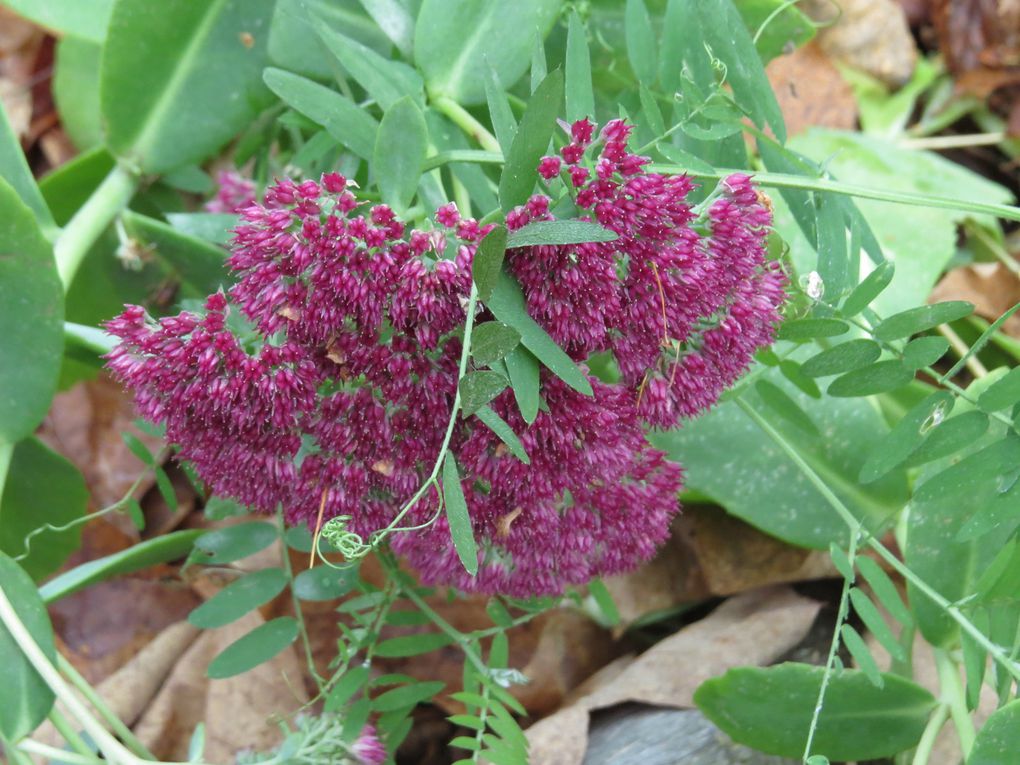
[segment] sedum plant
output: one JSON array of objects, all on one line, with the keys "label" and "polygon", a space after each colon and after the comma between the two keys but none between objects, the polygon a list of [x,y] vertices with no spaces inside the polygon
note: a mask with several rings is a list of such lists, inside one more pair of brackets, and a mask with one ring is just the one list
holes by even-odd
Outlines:
[{"label": "sedum plant", "polygon": [[[242,575],[188,617],[199,628],[220,628],[282,594],[293,610],[254,629],[210,661],[212,679],[243,673],[297,642],[305,657],[314,703],[294,714],[277,751],[242,755],[249,763],[393,762],[417,706],[447,692],[465,711],[449,718],[464,733],[450,742],[464,762],[527,763],[526,712],[510,690],[528,679],[508,664],[511,629],[556,606],[584,607],[610,623],[616,612],[602,579],[650,559],[689,489],[787,542],[827,550],[845,581],[827,664],[735,669],[698,690],[699,708],[737,742],[809,763],[884,758],[925,765],[943,726],[955,727],[968,765],[1009,764],[1020,749],[1017,465],[1018,349],[996,322],[983,326],[962,300],[927,305],[928,289],[945,265],[928,254],[956,248],[959,223],[963,257],[1003,257],[1001,220],[1020,221],[1007,191],[932,156],[867,136],[827,133],[789,139],[763,63],[814,34],[811,22],[790,3],[673,0],[663,3],[458,0],[294,0],[151,4],[144,0],[8,1],[4,4],[59,33],[54,97],[80,156],[36,183],[5,119],[0,125],[0,239],[12,257],[0,258],[0,657],[19,698],[0,707],[0,736],[8,759],[137,765],[157,760],[56,651],[44,606],[100,580],[164,560],[224,566],[280,542],[281,565]],[[127,438],[171,507],[177,500],[162,464],[170,456],[190,474],[212,519],[251,516],[213,531],[177,531],[52,576],[76,545],[88,498],[79,473],[32,435],[55,393],[105,366],[133,392],[139,412],[170,444],[160,455]],[[461,688],[373,671],[372,661],[452,647],[465,657]],[[314,665],[301,603],[335,600],[342,637],[326,674]],[[487,595],[492,627],[460,632],[429,604],[435,588]],[[834,146],[896,171],[887,183],[833,178]],[[912,679],[914,634],[934,648],[941,683],[938,699]],[[901,228],[923,215],[934,248],[904,246]],[[99,512],[145,520],[132,491]],[[48,716],[68,742],[61,751],[31,737]],[[372,553],[387,576],[381,587],[362,578],[358,563]],[[999,707],[979,730],[972,715],[985,688]],[[865,628],[893,659],[882,672],[862,635]],[[938,123],[934,95],[914,133]],[[295,572],[288,551],[311,556],[309,569]],[[203,760],[201,728],[193,735],[191,761]],[[945,195],[930,195],[930,175],[944,179]],[[410,626],[422,633],[391,638],[388,628]]]}]

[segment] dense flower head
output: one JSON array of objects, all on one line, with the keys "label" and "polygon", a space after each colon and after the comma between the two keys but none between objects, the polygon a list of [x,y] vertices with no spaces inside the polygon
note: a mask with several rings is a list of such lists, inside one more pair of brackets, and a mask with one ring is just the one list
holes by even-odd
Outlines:
[{"label": "dense flower head", "polygon": [[[770,213],[746,175],[727,177],[700,213],[685,200],[693,185],[688,178],[644,172],[646,159],[627,152],[630,125],[616,119],[601,128],[584,119],[567,127],[569,142],[560,157],[545,158],[537,170],[549,189],[570,194],[580,214],[617,234],[612,242],[514,248],[506,253],[507,270],[521,283],[529,313],[581,366],[595,351],[614,354],[622,379],[611,384],[589,377],[594,395],[583,396],[546,370],[541,373],[542,408],[532,423],[525,422],[509,388],[489,404],[519,435],[531,463],[520,462],[477,417],[457,418],[451,439],[479,550],[478,574],[469,577],[455,553],[434,489],[412,508],[401,524],[423,528],[391,536],[391,546],[418,570],[424,582],[519,596],[554,593],[597,576],[622,572],[650,557],[667,535],[682,477],[680,468],[645,441],[645,426],[671,426],[703,410],[746,370],[755,351],[770,342],[785,288],[781,273],[763,254]],[[349,516],[348,529],[366,538],[389,523],[426,479],[441,449],[456,394],[474,251],[491,226],[463,216],[453,203],[440,207],[430,230],[407,230],[388,206],[360,203],[343,176],[332,172],[317,182],[277,181],[259,203],[244,206],[228,263],[238,278],[230,290],[209,296],[203,311],[154,320],[132,305],[107,326],[121,341],[108,358],[112,371],[133,390],[142,416],[165,424],[168,437],[215,492],[267,513],[282,507],[288,522],[315,524],[317,517]],[[505,216],[510,230],[554,217],[550,197],[538,194]],[[479,320],[492,318],[481,304]]]},{"label": "dense flower head", "polygon": [[256,202],[256,190],[254,182],[234,170],[225,170],[219,172],[216,177],[217,189],[213,198],[206,203],[205,210],[212,213],[236,213]]}]

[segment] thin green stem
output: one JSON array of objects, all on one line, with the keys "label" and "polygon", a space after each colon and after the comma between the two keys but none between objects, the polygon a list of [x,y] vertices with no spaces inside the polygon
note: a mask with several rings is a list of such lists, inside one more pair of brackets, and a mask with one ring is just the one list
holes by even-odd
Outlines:
[{"label": "thin green stem", "polygon": [[976,238],[999,260],[1001,264],[1015,276],[1020,278],[1020,263],[1004,248],[996,241],[980,226],[974,226],[969,228]]},{"label": "thin green stem", "polygon": [[1005,140],[1005,133],[1001,132],[955,135],[949,135],[903,139],[898,144],[901,148],[919,150],[939,150],[974,147],[981,146],[996,145]]},{"label": "thin green stem", "polygon": [[94,756],[94,752],[85,742],[80,735],[78,731],[58,708],[55,705],[50,711],[48,718],[60,735],[77,751],[83,755],[90,756]]},{"label": "thin green stem", "polygon": [[[309,637],[301,606],[300,600],[295,593],[293,585],[294,577],[293,568],[290,558],[289,549],[281,533],[280,535],[282,564],[288,580],[292,585],[288,588],[290,592],[292,605],[298,626],[307,666],[309,673],[319,690],[323,691],[325,682],[316,670]],[[283,528],[282,508],[278,513],[279,529]]]},{"label": "thin green stem", "polygon": [[157,759],[107,705],[103,699],[81,674],[63,656],[57,653],[57,666],[79,692],[95,709],[129,750],[139,757],[148,760],[153,760]]},{"label": "thin green stem", "polygon": [[[853,583],[852,578],[844,578],[837,614],[837,617],[821,683],[813,712],[802,758],[805,763],[811,755],[811,750],[823,707],[828,685],[833,674],[841,636],[841,628],[849,610],[849,592]],[[851,537],[847,555],[850,565],[854,566],[861,529],[861,524],[857,521],[855,526],[851,530]]]},{"label": "thin green stem", "polygon": [[[861,198],[917,206],[985,214],[1020,222],[1020,208],[1008,205],[977,202],[938,196],[886,190],[845,183],[828,179],[769,172],[753,172],[755,182],[762,186],[834,193]],[[650,171],[665,173],[685,173],[692,177],[722,179],[733,173],[747,172],[736,170],[716,170],[710,173],[671,164],[652,164],[647,166]]]},{"label": "thin green stem", "polygon": [[[872,549],[909,583],[941,609],[1000,665],[1015,679],[1020,681],[1020,666],[1008,656],[1001,646],[994,643],[964,615],[957,607],[924,581],[876,538],[869,537],[866,544]],[[840,500],[794,447],[764,418],[741,398],[737,398],[737,404],[780,448],[851,529],[856,528],[858,521],[844,503]]]},{"label": "thin green stem", "polygon": [[2,750],[7,756],[12,765],[35,765],[34,761],[26,753],[22,751],[13,743],[0,734],[0,741],[3,745]]},{"label": "thin green stem", "polygon": [[976,354],[969,354],[970,348],[949,324],[941,324],[936,329],[949,343],[953,350],[975,377],[980,378],[987,376],[988,372]]},{"label": "thin green stem", "polygon": [[938,735],[949,716],[949,705],[945,703],[940,703],[931,715],[919,741],[910,765],[927,765],[936,742]]},{"label": "thin green stem", "polygon": [[433,100],[433,105],[479,144],[484,149],[491,152],[501,152],[499,143],[486,127],[458,103],[448,97],[441,96]]},{"label": "thin green stem", "polygon": [[52,746],[30,739],[22,739],[17,745],[18,749],[25,753],[38,755],[46,758],[51,761],[68,763],[72,765],[94,765],[103,761],[94,754],[85,755]]},{"label": "thin green stem", "polygon": [[951,717],[956,728],[964,761],[968,758],[975,739],[975,730],[973,722],[966,707],[965,694],[959,675],[959,668],[947,652],[941,649],[935,649],[935,658],[943,702],[949,705]]},{"label": "thin green stem", "polygon": [[121,166],[117,165],[73,217],[59,235],[53,247],[58,273],[66,290],[70,285],[85,255],[106,228],[127,205],[139,184],[139,178]]}]

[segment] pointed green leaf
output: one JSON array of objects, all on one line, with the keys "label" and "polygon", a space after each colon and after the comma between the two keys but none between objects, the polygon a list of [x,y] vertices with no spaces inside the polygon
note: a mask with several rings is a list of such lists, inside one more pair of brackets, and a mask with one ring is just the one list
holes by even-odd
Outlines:
[{"label": "pointed green leaf", "polygon": [[449,525],[451,537],[458,555],[467,572],[472,576],[476,574],[478,566],[478,552],[464,495],[461,484],[461,480],[456,461],[452,454],[448,453],[444,461],[443,470],[443,492],[446,518]]},{"label": "pointed green leaf", "polygon": [[536,221],[528,224],[508,235],[507,248],[512,248],[539,245],[565,245],[592,242],[607,242],[617,240],[618,234],[596,223],[578,220],[555,220],[553,221]]},{"label": "pointed green leaf", "polygon": [[873,559],[866,557],[858,557],[856,562],[860,572],[884,608],[902,625],[909,626],[914,622],[909,610],[900,596],[899,591],[888,575]]},{"label": "pointed green leaf", "polygon": [[865,593],[857,588],[851,588],[849,595],[850,599],[856,612],[864,624],[871,633],[893,658],[899,661],[907,661],[906,653],[882,617],[878,610]]},{"label": "pointed green leaf", "polygon": [[229,584],[189,614],[188,621],[199,628],[210,629],[221,627],[234,621],[276,597],[287,586],[288,578],[281,568],[269,568],[247,574]]},{"label": "pointed green leaf", "polygon": [[638,81],[647,88],[654,85],[656,78],[656,41],[648,11],[643,0],[627,0],[625,14],[625,34],[628,59]]},{"label": "pointed green leaf", "polygon": [[427,127],[423,115],[410,96],[406,96],[393,104],[385,113],[379,127],[374,154],[373,170],[384,202],[388,203],[400,216],[410,205],[422,174],[422,167],[428,147]]},{"label": "pointed green leaf", "polygon": [[279,69],[267,68],[262,76],[266,85],[289,106],[323,127],[338,141],[360,157],[372,161],[379,125],[366,111],[344,96],[311,80]]},{"label": "pointed green leaf", "polygon": [[490,118],[496,137],[504,156],[508,155],[515,135],[517,131],[517,124],[512,112],[506,92],[499,80],[498,74],[489,65],[485,83],[486,97]]},{"label": "pointed green leaf", "polygon": [[849,651],[855,662],[872,684],[878,688],[884,688],[884,681],[881,673],[864,640],[853,626],[849,624],[843,624],[840,631],[841,638],[843,643]]},{"label": "pointed green leaf", "polygon": [[285,649],[298,637],[299,629],[298,623],[294,618],[285,616],[274,619],[258,626],[228,646],[210,661],[207,671],[207,677],[214,679],[223,679],[246,672],[271,659]]},{"label": "pointed green leaf", "polygon": [[523,445],[508,423],[504,420],[493,410],[487,406],[482,406],[474,413],[482,422],[500,438],[514,456],[526,464],[530,464],[530,460]]},{"label": "pointed green leaf", "polygon": [[515,328],[521,334],[521,343],[530,351],[552,372],[569,385],[582,394],[592,396],[592,388],[586,377],[570,358],[528,314],[523,293],[519,285],[508,275],[504,272],[499,279],[488,304],[489,308],[497,319]]},{"label": "pointed green leaf", "polygon": [[446,96],[463,105],[481,104],[485,97],[484,83],[487,67],[492,67],[505,87],[510,88],[526,70],[536,33],[542,40],[556,19],[562,0],[517,0],[513,2],[478,2],[474,0],[423,0],[415,26],[414,57],[418,69],[424,74],[430,93]]},{"label": "pointed green leaf", "polygon": [[472,333],[471,356],[475,363],[480,366],[487,366],[503,358],[515,348],[520,342],[520,334],[514,329],[500,322],[491,321],[475,326]]},{"label": "pointed green leaf", "polygon": [[767,380],[761,379],[755,385],[755,390],[768,407],[809,436],[820,436],[817,427],[806,412],[782,389]]},{"label": "pointed green leaf", "polygon": [[538,178],[537,169],[540,159],[547,151],[560,111],[563,98],[563,73],[556,69],[546,77],[532,96],[509,151],[499,183],[499,197],[501,206],[505,212],[525,202],[530,196]]},{"label": "pointed green leaf", "polygon": [[484,303],[488,303],[494,289],[500,278],[507,242],[507,229],[501,225],[497,225],[484,237],[477,250],[472,265],[472,277],[477,287],[479,299]]},{"label": "pointed green leaf", "polygon": [[875,268],[851,293],[844,302],[841,308],[841,313],[848,317],[853,317],[860,313],[872,303],[889,285],[894,275],[894,264],[890,261],[886,261]]},{"label": "pointed green leaf", "polygon": [[538,361],[531,352],[519,346],[504,359],[509,375],[511,384],[518,407],[525,422],[529,425],[535,421],[539,408],[540,399],[539,390],[540,370]]},{"label": "pointed green leaf", "polygon": [[368,681],[370,676],[370,669],[362,663],[348,669],[330,691],[326,698],[324,712],[338,712]]},{"label": "pointed green leaf", "polygon": [[999,709],[989,717],[975,739],[973,748],[967,760],[967,765],[1012,765],[1016,760],[1020,747],[1020,700],[1014,700]]},{"label": "pointed green leaf", "polygon": [[565,65],[565,95],[567,120],[571,122],[585,118],[595,119],[594,95],[592,85],[591,63],[585,27],[575,9],[569,17]]},{"label": "pointed green leaf", "polygon": [[337,31],[320,18],[315,21],[316,33],[337,61],[383,110],[387,110],[404,96],[420,96],[423,86],[422,78],[410,67],[400,62],[388,59],[375,52],[372,48]]},{"label": "pointed green leaf", "polygon": [[406,635],[388,639],[377,644],[373,655],[383,658],[402,658],[424,654],[434,651],[451,644],[453,640],[448,634],[438,633]]},{"label": "pointed green leaf", "polygon": [[445,687],[445,683],[438,681],[418,682],[392,689],[381,694],[372,700],[371,707],[375,712],[384,712],[413,707],[422,702],[432,699]]}]

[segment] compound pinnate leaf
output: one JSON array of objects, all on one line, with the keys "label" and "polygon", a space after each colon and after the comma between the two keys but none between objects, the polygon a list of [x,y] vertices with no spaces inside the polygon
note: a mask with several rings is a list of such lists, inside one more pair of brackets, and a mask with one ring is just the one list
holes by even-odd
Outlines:
[{"label": "compound pinnate leaf", "polygon": [[517,205],[523,204],[530,196],[538,177],[536,170],[540,160],[547,150],[559,115],[563,98],[563,73],[559,70],[553,70],[542,82],[531,98],[508,153],[499,184],[499,201],[504,211],[508,211]]}]

